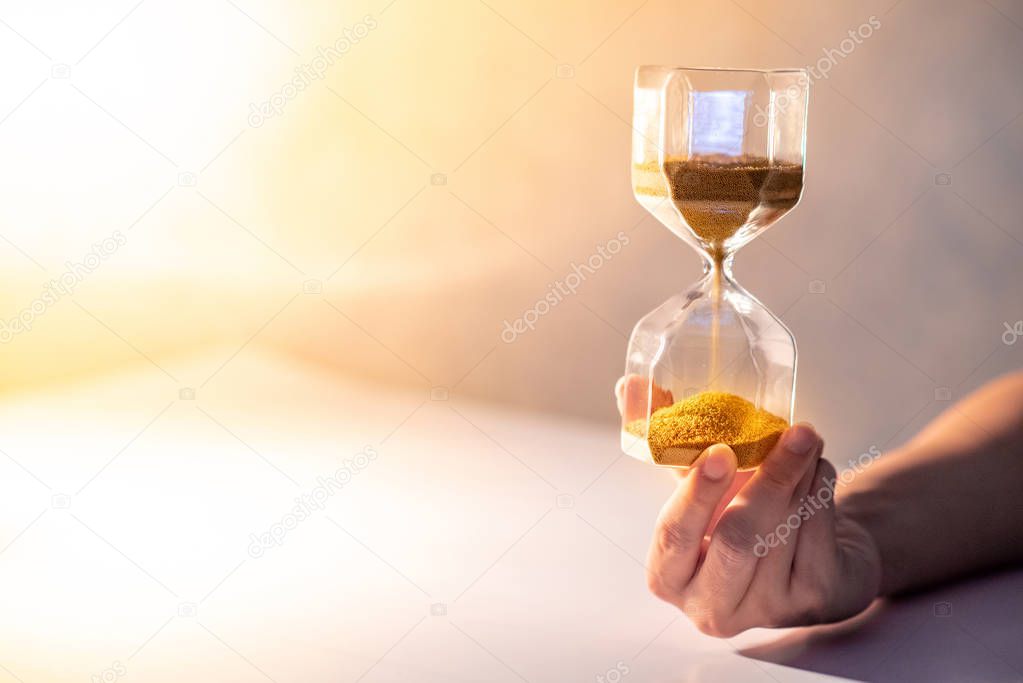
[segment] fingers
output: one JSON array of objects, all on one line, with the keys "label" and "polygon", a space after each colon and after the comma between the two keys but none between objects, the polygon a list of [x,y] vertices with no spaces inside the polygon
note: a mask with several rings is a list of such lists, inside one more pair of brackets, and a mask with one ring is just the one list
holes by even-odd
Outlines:
[{"label": "fingers", "polygon": [[[842,611],[834,592],[838,553],[837,549],[834,501],[835,468],[826,460],[820,459],[815,467],[812,484],[802,503],[801,514],[802,522],[797,536],[788,543],[795,548],[787,589],[776,592],[787,595],[788,625],[797,625],[815,623],[825,619],[830,610]],[[849,591],[839,591],[836,595],[846,595]]]},{"label": "fingers", "polygon": [[801,526],[794,559],[793,570],[797,576],[813,576],[819,572],[822,557],[834,558],[836,547],[833,495],[836,479],[836,470],[826,459],[821,459],[816,465],[813,482],[804,504],[808,518]]},{"label": "fingers", "polygon": [[661,598],[677,604],[681,594],[691,580],[699,559],[703,540],[712,521],[715,511],[735,476],[737,464],[735,456],[731,449],[723,445],[716,445],[707,449],[697,461],[687,477],[680,481],[675,492],[663,508],[658,519],[654,537],[648,556],[648,580],[651,590]]},{"label": "fingers", "polygon": [[[787,593],[793,571],[793,563],[803,525],[810,513],[808,498],[814,489],[814,484],[820,464],[806,468],[785,511],[776,525],[765,538],[765,543],[756,545],[754,552],[760,559],[755,572],[750,592],[766,594],[768,592],[781,595]],[[819,441],[812,461],[819,463],[824,444]]]},{"label": "fingers", "polygon": [[734,499],[737,494],[753,476],[754,472],[748,470],[736,472],[731,484],[721,498],[712,516],[712,520],[708,530],[708,534],[712,533],[717,522],[729,503]]},{"label": "fingers", "polygon": [[627,422],[645,417],[654,410],[671,405],[674,401],[671,391],[663,389],[655,382],[651,388],[648,378],[635,374],[620,378],[616,384],[615,393],[619,412]]},{"label": "fingers", "polygon": [[[778,504],[779,496],[774,494],[787,493],[790,498],[792,493],[811,463],[815,463],[815,452],[821,445],[821,441],[811,425],[805,424],[797,424],[787,429],[775,447],[756,472],[747,491],[747,496]],[[784,504],[790,502],[786,497]]]},{"label": "fingers", "polygon": [[729,613],[735,610],[750,586],[758,564],[757,546],[782,520],[804,475],[814,465],[820,439],[809,425],[797,425],[788,429],[750,480],[722,514],[708,546],[705,559],[693,583],[694,591],[714,602],[715,611]]},{"label": "fingers", "polygon": [[625,405],[624,401],[625,395],[625,384],[627,378],[623,376],[617,380],[614,391],[618,410],[620,414],[627,418],[625,415]]}]

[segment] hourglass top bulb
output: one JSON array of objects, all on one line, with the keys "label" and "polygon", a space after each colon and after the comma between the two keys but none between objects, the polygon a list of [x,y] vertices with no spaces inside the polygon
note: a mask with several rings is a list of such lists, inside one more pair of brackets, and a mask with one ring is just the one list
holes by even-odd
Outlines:
[{"label": "hourglass top bulb", "polygon": [[704,242],[719,250],[743,227],[765,227],[794,206],[800,197],[803,172],[802,165],[782,162],[774,162],[762,157],[725,157],[721,155],[697,155],[687,159],[665,159],[663,166],[672,201],[688,227]]}]

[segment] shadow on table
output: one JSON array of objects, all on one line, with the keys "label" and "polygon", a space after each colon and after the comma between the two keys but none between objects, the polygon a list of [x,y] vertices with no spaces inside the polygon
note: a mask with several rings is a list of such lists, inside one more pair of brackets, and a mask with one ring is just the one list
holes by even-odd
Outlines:
[{"label": "shadow on table", "polygon": [[964,582],[937,590],[897,600],[879,601],[861,615],[842,623],[794,630],[775,640],[738,648],[740,654],[753,659],[819,673],[870,682],[907,681],[1023,681],[1023,570],[1014,570]]}]

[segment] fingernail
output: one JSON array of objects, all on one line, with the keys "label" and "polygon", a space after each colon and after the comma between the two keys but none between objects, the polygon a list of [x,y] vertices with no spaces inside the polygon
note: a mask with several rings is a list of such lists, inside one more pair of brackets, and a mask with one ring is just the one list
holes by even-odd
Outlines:
[{"label": "fingernail", "polygon": [[711,448],[706,454],[700,468],[703,476],[712,481],[718,481],[726,476],[728,469],[727,456],[723,449]]},{"label": "fingernail", "polygon": [[795,425],[789,429],[786,434],[783,446],[786,450],[797,455],[805,455],[817,444],[818,437],[812,426],[804,423]]}]

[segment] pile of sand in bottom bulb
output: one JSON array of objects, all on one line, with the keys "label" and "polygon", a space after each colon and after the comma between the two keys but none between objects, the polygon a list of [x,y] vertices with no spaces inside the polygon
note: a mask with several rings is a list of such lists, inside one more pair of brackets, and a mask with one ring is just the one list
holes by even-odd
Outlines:
[{"label": "pile of sand in bottom bulb", "polygon": [[[706,391],[654,411],[649,420],[649,432],[646,436],[653,460],[658,464],[676,466],[690,466],[703,450],[717,443],[728,444],[736,454],[739,469],[749,469],[758,466],[771,450],[788,424],[785,420],[736,395],[725,392]],[[644,437],[646,418],[631,421],[626,427],[626,431],[638,437]]]}]

